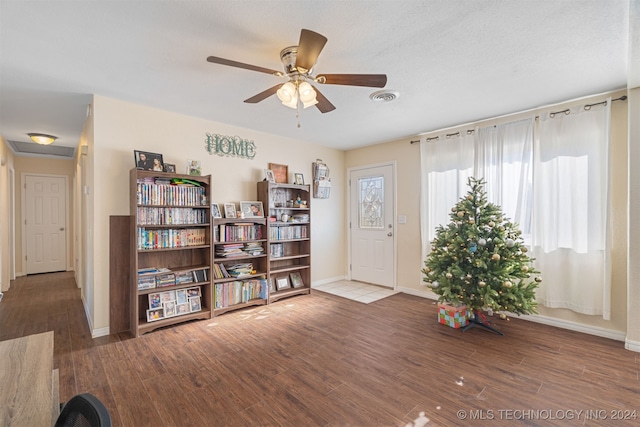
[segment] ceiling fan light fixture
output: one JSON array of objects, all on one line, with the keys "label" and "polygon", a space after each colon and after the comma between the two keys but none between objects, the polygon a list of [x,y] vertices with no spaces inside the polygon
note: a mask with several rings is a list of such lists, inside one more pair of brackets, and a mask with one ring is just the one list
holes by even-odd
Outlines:
[{"label": "ceiling fan light fixture", "polygon": [[290,82],[286,82],[281,87],[276,93],[282,104],[288,107],[296,109],[297,105],[297,101],[298,99],[296,86]]},{"label": "ceiling fan light fixture", "polygon": [[30,137],[32,141],[38,144],[45,145],[49,145],[53,143],[57,138],[56,136],[38,133],[28,133],[27,135]]},{"label": "ceiling fan light fixture", "polygon": [[304,81],[304,82],[300,83],[298,88],[299,92],[299,97],[303,104],[303,108],[307,108],[311,106],[316,105],[318,102],[316,98],[316,93],[314,89],[308,82]]}]

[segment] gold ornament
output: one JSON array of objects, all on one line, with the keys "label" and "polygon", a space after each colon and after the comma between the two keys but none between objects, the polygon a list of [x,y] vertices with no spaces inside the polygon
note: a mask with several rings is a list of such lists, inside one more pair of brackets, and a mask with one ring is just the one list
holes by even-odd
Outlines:
[{"label": "gold ornament", "polygon": [[494,261],[499,261],[500,259],[500,255],[496,253],[492,255],[491,259]]},{"label": "gold ornament", "polygon": [[465,213],[463,212],[465,211],[458,211],[457,214],[458,217],[461,218],[463,217]]},{"label": "gold ornament", "polygon": [[486,282],[482,281],[481,281],[477,284],[481,287],[482,287],[486,286]]},{"label": "gold ornament", "polygon": [[500,319],[505,320],[507,317],[504,313],[500,313]]},{"label": "gold ornament", "polygon": [[473,218],[471,218],[467,221],[471,224],[475,224],[475,219]]},{"label": "gold ornament", "polygon": [[495,222],[491,221],[488,223],[489,227],[493,227],[495,226]]},{"label": "gold ornament", "polygon": [[466,277],[467,279],[471,279],[473,277],[469,274],[467,274]]},{"label": "gold ornament", "polygon": [[528,251],[527,247],[524,247],[524,245],[521,249],[522,252],[525,253]]},{"label": "gold ornament", "polygon": [[538,276],[538,278],[537,276],[534,280],[539,283],[542,281],[542,278]]},{"label": "gold ornament", "polygon": [[525,272],[527,272],[529,269],[529,267],[525,265],[522,267],[522,271]]},{"label": "gold ornament", "polygon": [[512,282],[508,281],[504,281],[506,282],[503,282],[503,286],[507,288],[511,288],[513,286]]}]

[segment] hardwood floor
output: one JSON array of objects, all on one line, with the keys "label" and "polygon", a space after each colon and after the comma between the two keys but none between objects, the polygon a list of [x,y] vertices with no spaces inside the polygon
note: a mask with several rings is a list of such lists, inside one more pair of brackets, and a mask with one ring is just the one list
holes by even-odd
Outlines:
[{"label": "hardwood floor", "polygon": [[400,293],[366,305],[318,291],[251,310],[231,312],[208,321],[197,321],[159,330],[136,339],[124,334],[91,339],[80,297],[71,272],[18,278],[0,303],[0,341],[49,330],[55,330],[54,368],[59,368],[61,402],[80,392],[91,392],[105,402],[116,426],[399,426],[412,425],[422,411],[431,420],[426,426],[568,426],[636,426],[640,424],[640,354],[624,350],[623,343],[520,320],[494,321],[505,337],[477,328],[462,332],[437,323],[433,301]]}]

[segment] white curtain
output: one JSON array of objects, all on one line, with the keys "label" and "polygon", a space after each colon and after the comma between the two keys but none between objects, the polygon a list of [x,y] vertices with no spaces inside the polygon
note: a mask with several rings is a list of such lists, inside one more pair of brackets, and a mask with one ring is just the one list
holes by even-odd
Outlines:
[{"label": "white curtain", "polygon": [[540,115],[539,134],[535,141],[532,222],[532,241],[536,267],[542,272],[543,280],[537,293],[538,301],[546,307],[567,308],[577,312],[592,315],[601,315],[606,319],[610,319],[610,275],[608,221],[608,178],[610,119],[610,98],[605,105],[595,106],[586,111],[583,107],[572,109],[569,114],[561,113]]},{"label": "white curtain", "polygon": [[420,211],[421,221],[422,259],[424,260],[430,251],[430,242],[435,238],[435,230],[438,225],[445,225],[449,223],[451,209],[468,190],[467,183],[473,172],[474,152],[474,136],[465,134],[443,139],[436,141],[421,141],[421,207]]},{"label": "white curtain", "polygon": [[530,243],[530,214],[532,195],[532,174],[534,123],[534,118],[478,129],[475,133],[475,178],[484,178],[488,201],[500,206],[505,216],[514,222],[518,223],[526,243]]}]

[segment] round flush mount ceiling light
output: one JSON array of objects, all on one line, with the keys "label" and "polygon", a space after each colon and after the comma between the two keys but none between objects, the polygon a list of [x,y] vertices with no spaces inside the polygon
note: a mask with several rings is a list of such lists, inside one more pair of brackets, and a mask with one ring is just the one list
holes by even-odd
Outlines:
[{"label": "round flush mount ceiling light", "polygon": [[372,100],[378,102],[390,102],[396,100],[400,95],[398,91],[386,90],[381,90],[372,93],[369,97]]},{"label": "round flush mount ceiling light", "polygon": [[53,143],[57,138],[56,136],[38,133],[28,133],[27,135],[30,137],[33,142],[43,145],[49,145]]}]

